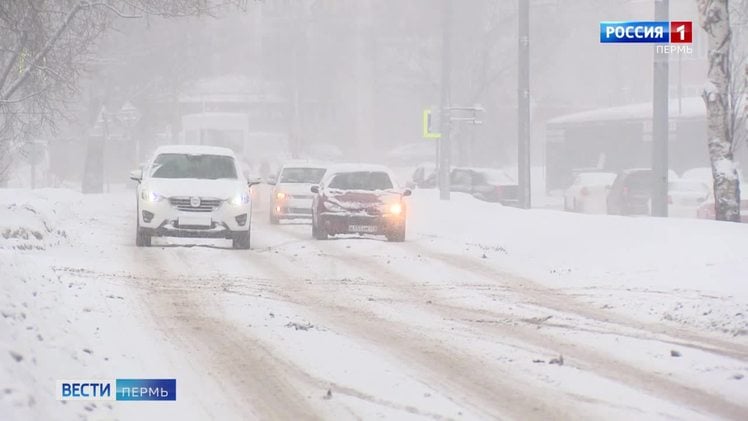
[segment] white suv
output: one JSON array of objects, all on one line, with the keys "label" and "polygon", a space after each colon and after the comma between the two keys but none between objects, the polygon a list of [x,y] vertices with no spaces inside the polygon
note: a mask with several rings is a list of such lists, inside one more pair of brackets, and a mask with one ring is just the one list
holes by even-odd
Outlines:
[{"label": "white suv", "polygon": [[152,236],[215,238],[233,239],[233,248],[246,249],[250,248],[251,204],[250,187],[258,182],[245,180],[234,154],[230,149],[217,147],[189,145],[160,146],[143,169],[131,172],[130,178],[138,182],[137,193],[137,211],[136,246],[150,246]]}]

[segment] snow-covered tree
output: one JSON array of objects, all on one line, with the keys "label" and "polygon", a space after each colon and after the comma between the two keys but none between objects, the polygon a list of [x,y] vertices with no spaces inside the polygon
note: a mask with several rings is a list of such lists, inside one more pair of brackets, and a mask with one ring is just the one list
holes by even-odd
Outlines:
[{"label": "snow-covered tree", "polygon": [[733,136],[734,148],[748,147],[748,0],[734,0],[729,3],[732,45],[731,50],[731,75],[729,92],[730,96],[730,125]]},{"label": "snow-covered tree", "polygon": [[149,16],[173,17],[211,14],[216,8],[231,4],[245,5],[245,0],[2,0],[0,4],[0,180],[14,152],[19,150],[22,144],[55,128],[60,119],[65,117],[67,108],[78,87],[80,77],[93,57],[93,49],[103,32],[110,28],[117,18],[139,18]]},{"label": "snow-covered tree", "polygon": [[733,154],[736,145],[731,115],[733,99],[729,90],[732,83],[730,10],[727,0],[697,0],[701,25],[708,35],[709,45],[708,58],[709,62],[708,79],[703,95],[707,110],[707,125],[708,147],[714,181],[715,209],[716,219],[740,222],[740,194],[738,173]]}]

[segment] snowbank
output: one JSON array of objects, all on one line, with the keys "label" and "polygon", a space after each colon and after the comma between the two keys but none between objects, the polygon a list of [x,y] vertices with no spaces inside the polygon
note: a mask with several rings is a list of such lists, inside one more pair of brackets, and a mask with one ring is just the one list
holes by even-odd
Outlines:
[{"label": "snowbank", "polygon": [[[531,268],[536,275],[552,271],[573,273],[570,277],[581,286],[609,281],[617,283],[623,281],[632,286],[695,288],[748,296],[748,285],[744,282],[748,271],[748,262],[743,251],[748,249],[748,225],[694,219],[635,217],[578,214],[548,210],[525,210],[500,206],[476,200],[464,194],[453,194],[450,202],[439,201],[437,192],[419,189],[411,199],[409,220],[411,232],[448,238],[464,245],[476,245],[488,249],[501,248],[521,263],[532,263],[524,269]],[[569,286],[570,279],[564,279],[564,285]]]},{"label": "snowbank", "polygon": [[80,201],[80,194],[69,190],[47,189],[34,190],[16,189],[0,189],[0,249],[44,249],[67,242],[67,232],[60,227],[60,217],[66,215],[71,203]]},{"label": "snowbank", "polygon": [[[411,199],[409,219],[409,239],[434,237],[433,246],[449,253],[478,257],[499,270],[522,275],[553,288],[576,289],[580,296],[588,297],[604,308],[615,307],[623,312],[641,315],[652,314],[656,320],[694,325],[735,335],[748,335],[748,259],[744,256],[748,246],[748,225],[695,219],[636,217],[579,214],[548,210],[524,210],[482,202],[464,194],[453,194],[451,202],[439,201],[437,191],[417,190]],[[603,302],[606,295],[610,297],[609,302]],[[663,299],[663,291],[669,298]]]}]

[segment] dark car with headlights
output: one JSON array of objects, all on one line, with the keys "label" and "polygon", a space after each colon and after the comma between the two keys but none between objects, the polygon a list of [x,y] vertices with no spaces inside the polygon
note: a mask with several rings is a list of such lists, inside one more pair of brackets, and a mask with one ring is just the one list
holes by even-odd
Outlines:
[{"label": "dark car with headlights", "polygon": [[401,190],[397,188],[390,170],[382,166],[372,165],[350,164],[329,168],[319,185],[310,187],[314,195],[312,209],[312,233],[314,238],[322,240],[332,235],[347,234],[366,234],[383,235],[390,241],[402,242],[405,238],[406,224],[406,204],[404,198],[411,194],[410,189]]}]

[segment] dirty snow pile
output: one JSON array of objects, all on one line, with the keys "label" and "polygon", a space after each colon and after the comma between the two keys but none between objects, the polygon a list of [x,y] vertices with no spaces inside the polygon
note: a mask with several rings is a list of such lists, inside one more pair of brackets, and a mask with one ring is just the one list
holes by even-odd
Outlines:
[{"label": "dirty snow pile", "polygon": [[59,228],[60,216],[66,214],[71,199],[75,200],[80,194],[72,191],[47,189],[32,191],[17,189],[4,189],[0,195],[0,249],[13,249],[17,250],[32,249],[42,250],[68,242],[66,230]]}]

